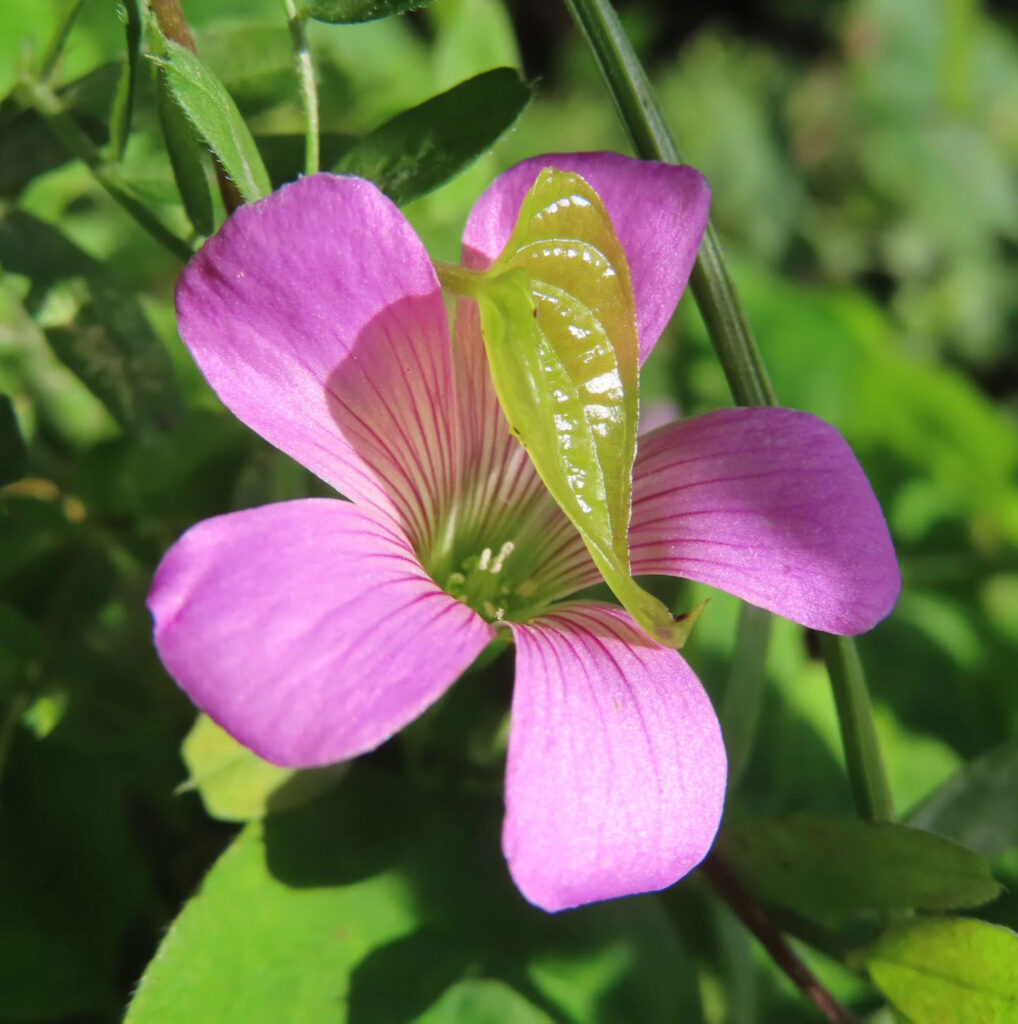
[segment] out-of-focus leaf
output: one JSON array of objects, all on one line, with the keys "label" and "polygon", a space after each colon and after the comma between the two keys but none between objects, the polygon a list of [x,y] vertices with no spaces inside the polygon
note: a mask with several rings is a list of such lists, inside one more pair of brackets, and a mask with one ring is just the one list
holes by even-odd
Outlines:
[{"label": "out-of-focus leaf", "polygon": [[201,713],[183,742],[181,754],[189,772],[189,778],[179,791],[197,790],[207,811],[211,816],[224,821],[249,821],[298,806],[318,796],[337,781],[346,770],[346,764],[305,771],[280,767],[265,761],[235,740],[207,716]]},{"label": "out-of-focus leaf", "polygon": [[451,986],[432,1007],[416,1020],[416,1024],[553,1024],[554,1018],[540,1010],[503,982],[493,979],[466,979]]},{"label": "out-of-focus leaf", "polygon": [[337,1018],[395,1024],[418,1019],[453,986],[468,979],[501,981],[557,1021],[583,1022],[603,1018],[660,1021],[688,1021],[682,996],[688,973],[667,919],[655,899],[623,901],[565,915],[548,915],[526,904],[512,886],[498,844],[501,808],[497,802],[420,790],[406,776],[388,777],[356,764],[343,785],[313,804],[248,825],[211,871],[197,896],[185,906],[144,975],[127,1014],[127,1024],[174,1024],[205,1019],[230,1024],[255,1020],[334,1024]]},{"label": "out-of-focus leaf", "polygon": [[304,0],[302,11],[305,15],[320,21],[332,23],[352,23],[369,21],[393,15],[400,15],[428,5],[435,0]]},{"label": "out-of-focus leaf", "polygon": [[206,172],[207,152],[196,137],[184,111],[170,94],[166,75],[161,69],[155,68],[156,101],[160,124],[177,187],[187,215],[197,233],[206,236],[211,235],[215,229],[213,201]]},{"label": "out-of-focus leaf", "polygon": [[581,176],[546,167],[524,199],[515,228],[500,257],[483,275],[456,270],[447,283],[478,299],[481,329],[498,398],[512,431],[522,443],[551,495],[576,527],[608,585],[637,622],[662,644],[681,646],[698,611],[677,622],[664,604],[634,581],[630,571],[628,534],[638,419],[638,349],[634,299],[625,256],[600,197]]},{"label": "out-of-focus leaf", "polygon": [[945,909],[976,906],[994,899],[1001,890],[981,856],[950,840],[901,825],[847,819],[794,816],[789,818],[746,820],[725,826],[718,847],[736,874],[757,899],[814,915],[846,916],[866,910]]},{"label": "out-of-focus leaf", "polygon": [[120,0],[118,8],[125,22],[126,46],[126,56],[113,104],[110,121],[110,141],[113,160],[118,161],[123,157],[130,131],[134,104],[138,64],[141,47],[143,19],[139,0]]},{"label": "out-of-focus leaf", "polygon": [[115,1019],[119,1009],[119,971],[121,951],[141,913],[149,876],[129,830],[123,797],[123,780],[97,750],[75,750],[59,741],[60,730],[42,744],[25,732],[16,738],[0,794],[0,1019],[14,1023],[88,1018]]},{"label": "out-of-focus leaf", "polygon": [[[14,196],[20,193],[32,180],[72,160],[73,156],[34,109],[26,109],[15,97],[9,97],[0,104],[0,196]],[[119,66],[113,62],[99,68],[58,91],[62,104],[70,113],[78,127],[99,147],[107,141],[106,113],[114,97],[119,75]]]},{"label": "out-of-focus leaf", "polygon": [[862,956],[873,982],[909,1019],[922,1024],[1013,1024],[1018,1018],[1018,934],[1006,928],[969,918],[933,918],[914,922],[889,931]]},{"label": "out-of-focus leaf", "polygon": [[173,96],[184,111],[194,129],[212,151],[229,177],[234,181],[245,201],[252,202],[268,194],[272,187],[266,170],[253,138],[235,103],[221,82],[200,59],[182,46],[167,40],[164,55],[158,60]]},{"label": "out-of-focus leaf", "polygon": [[403,112],[363,138],[346,151],[335,167],[338,173],[354,174],[371,180],[398,204],[404,204],[434,189],[461,171],[489,149],[515,122],[530,101],[532,92],[516,70],[509,68],[496,68],[468,80],[412,109]]},{"label": "out-of-focus leaf", "polygon": [[513,24],[505,3],[500,0],[445,0],[428,11],[435,30],[433,53],[436,86],[448,87],[487,69],[502,66],[522,67]]},{"label": "out-of-focus leaf", "polygon": [[0,393],[0,485],[16,480],[23,475],[25,466],[25,447],[15,415],[12,400],[6,395]]},{"label": "out-of-focus leaf", "polygon": [[[264,161],[274,187],[296,180],[305,170],[305,136],[301,134],[272,134],[256,136],[256,143]],[[321,164],[326,167],[334,165],[358,140],[357,136],[324,131],[320,136]]]},{"label": "out-of-focus leaf", "polygon": [[1018,847],[1018,815],[1016,811],[1016,795],[1018,791],[1018,740],[1010,740],[974,761],[950,779],[908,816],[908,825],[943,835],[962,843],[989,858]]},{"label": "out-of-focus leaf", "polygon": [[0,263],[6,270],[30,276],[36,289],[46,294],[58,282],[51,309],[41,313],[48,339],[59,357],[105,405],[123,427],[131,430],[166,427],[177,409],[177,390],[170,359],[137,300],[110,277],[104,267],[70,242],[55,227],[16,209],[0,220]]}]

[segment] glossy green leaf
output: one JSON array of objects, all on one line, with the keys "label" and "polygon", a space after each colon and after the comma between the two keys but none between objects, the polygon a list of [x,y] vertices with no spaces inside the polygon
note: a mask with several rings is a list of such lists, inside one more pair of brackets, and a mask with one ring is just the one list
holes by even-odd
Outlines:
[{"label": "glossy green leaf", "polygon": [[1018,740],[1010,740],[972,762],[950,779],[908,816],[908,824],[949,837],[970,847],[988,858],[1018,847],[1018,816],[1015,812],[1016,794],[1018,790]]},{"label": "glossy green leaf", "polygon": [[[513,887],[500,849],[501,801],[417,787],[408,776],[388,776],[357,763],[342,786],[310,805],[248,825],[215,866],[168,932],[141,981],[127,1015],[127,1024],[182,1024],[213,1019],[218,1024],[373,1022],[399,1024],[415,1020],[456,1020],[455,1006],[468,998],[482,1006],[497,996],[516,1015],[496,1019],[534,1021],[519,1008],[524,1000],[559,1022],[600,1020],[606,1006],[625,1008],[624,1019],[670,1022],[688,1021],[682,996],[690,974],[663,910],[653,899],[623,901],[563,915],[549,915],[526,904]],[[461,987],[464,980],[502,982],[496,994],[489,985]]]},{"label": "glossy green leaf", "polygon": [[1014,1024],[1018,1019],[1018,934],[1006,928],[969,918],[933,918],[914,922],[891,930],[866,952],[863,959],[874,984],[910,1019],[920,1024]]},{"label": "glossy green leaf", "polygon": [[189,772],[189,779],[178,791],[197,790],[208,813],[216,819],[236,822],[253,820],[300,805],[316,797],[337,782],[346,769],[346,764],[305,771],[281,767],[265,761],[235,740],[207,716],[201,713],[183,742],[181,754]]},{"label": "glossy green leaf", "polygon": [[122,158],[130,131],[134,105],[138,63],[141,47],[143,18],[139,0],[122,0],[118,6],[125,23],[126,45],[127,52],[114,100],[110,121],[110,141],[113,160],[118,161]]},{"label": "glossy green leaf", "polygon": [[397,203],[404,204],[434,189],[464,169],[485,152],[512,126],[530,101],[533,92],[513,68],[497,68],[471,78],[411,109],[404,111],[353,145],[336,164],[335,172],[362,176],[374,182]]},{"label": "glossy green leaf", "polygon": [[719,851],[756,899],[814,915],[841,917],[868,910],[943,909],[977,906],[995,898],[1001,890],[985,861],[976,853],[950,840],[901,825],[849,819],[796,816],[790,818],[746,820],[726,825],[719,840]]},{"label": "glossy green leaf", "polygon": [[369,21],[394,15],[400,15],[428,5],[435,0],[305,0],[301,7],[303,14],[316,20],[333,23],[352,23]]},{"label": "glossy green leaf", "polygon": [[251,202],[270,194],[271,183],[253,138],[235,103],[217,76],[194,54],[174,42],[165,40],[165,54],[158,58],[173,96],[185,113],[193,128],[217,158],[228,176],[234,181],[245,201]]},{"label": "glossy green leaf", "polygon": [[638,417],[638,344],[634,297],[625,256],[600,197],[582,177],[546,167],[523,201],[517,223],[500,257],[483,276],[455,270],[445,275],[448,286],[474,296],[479,303],[483,338],[497,395],[514,434],[519,438],[552,496],[577,528],[605,580],[628,611],[658,642],[681,647],[699,610],[676,621],[663,604],[633,581],[630,571],[628,536]]},{"label": "glossy green leaf", "polygon": [[0,393],[0,486],[18,479],[24,474],[25,462],[25,447],[14,412],[13,404],[9,396]]}]

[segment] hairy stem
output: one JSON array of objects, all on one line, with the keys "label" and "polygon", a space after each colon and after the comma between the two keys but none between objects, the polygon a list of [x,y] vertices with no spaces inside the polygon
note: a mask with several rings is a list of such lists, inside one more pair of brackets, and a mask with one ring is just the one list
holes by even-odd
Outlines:
[{"label": "hairy stem", "polygon": [[316,173],[320,165],[320,139],[318,95],[314,67],[306,33],[306,16],[299,11],[294,0],[283,0],[288,22],[300,90],[301,104],[305,120],[305,173],[309,175]]},{"label": "hairy stem", "polygon": [[838,1002],[809,969],[774,924],[762,906],[753,900],[717,854],[713,852],[702,866],[702,870],[716,892],[764,947],[775,963],[798,988],[809,1001],[833,1024],[859,1024],[857,1018]]}]

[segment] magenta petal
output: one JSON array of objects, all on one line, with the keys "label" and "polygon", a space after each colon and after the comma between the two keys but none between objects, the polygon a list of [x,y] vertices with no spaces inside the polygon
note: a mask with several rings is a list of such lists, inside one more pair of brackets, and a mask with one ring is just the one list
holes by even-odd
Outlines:
[{"label": "magenta petal", "polygon": [[630,539],[633,572],[673,574],[707,583],[811,628],[846,635],[867,631],[891,611],[900,589],[900,574],[886,523],[870,485],[849,446],[835,428],[808,413],[778,408],[726,409],[669,425],[641,439],[634,474],[634,499]]},{"label": "magenta petal", "polygon": [[289,184],[268,198],[238,210],[189,264],[176,291],[180,332],[205,376],[228,408],[245,423],[349,497],[388,511],[423,546],[434,529],[434,507],[447,500],[454,473],[457,441],[448,319],[431,261],[417,235],[397,208],[372,183],[359,179],[320,174]]},{"label": "magenta petal", "polygon": [[646,359],[673,313],[688,280],[707,221],[711,193],[702,175],[691,167],[641,161],[613,153],[549,154],[525,160],[498,177],[473,207],[463,235],[464,265],[481,270],[500,254],[511,233],[523,199],[543,168],[550,166],[582,175],[603,199],[629,263],[635,293],[641,357]]},{"label": "magenta petal", "polygon": [[620,608],[591,603],[576,603],[527,625],[514,625],[517,659],[507,771],[503,848],[514,880],[526,898],[545,910],[556,911],[586,903],[667,887],[695,867],[710,849],[721,818],[726,778],[726,759],[717,718],[699,681],[679,655],[649,639]]},{"label": "magenta petal", "polygon": [[311,499],[277,504],[203,521],[184,534],[160,563],[149,598],[158,651],[169,672],[196,703],[241,742],[269,761],[292,766],[322,765],[355,756],[380,744],[437,699],[485,646],[494,632],[476,613],[449,597],[426,575],[401,532],[382,517],[339,500]]}]

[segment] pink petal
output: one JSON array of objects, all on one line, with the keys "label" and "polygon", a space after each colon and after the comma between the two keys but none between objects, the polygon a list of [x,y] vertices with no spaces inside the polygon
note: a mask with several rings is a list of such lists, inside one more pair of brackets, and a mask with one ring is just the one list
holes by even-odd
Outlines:
[{"label": "pink petal", "polygon": [[630,537],[633,572],[673,574],[707,583],[809,627],[846,636],[868,630],[891,611],[900,589],[900,574],[887,526],[871,487],[848,444],[832,426],[805,412],[774,408],[726,409],[673,424],[641,438],[634,475],[634,501]]},{"label": "pink petal", "polygon": [[528,625],[514,625],[517,659],[507,771],[503,848],[514,880],[526,898],[543,909],[555,911],[590,902],[665,888],[694,868],[710,849],[722,815],[727,762],[716,716],[697,678],[676,652],[657,646],[620,609],[593,603],[575,603]]},{"label": "pink petal", "polygon": [[323,765],[375,748],[437,699],[493,637],[493,629],[471,610],[449,597],[426,575],[402,533],[382,516],[339,500],[311,499],[272,505],[206,520],[189,530],[162,559],[149,597],[158,651],[169,672],[196,703],[241,742],[269,761],[290,766]]},{"label": "pink petal", "polygon": [[348,496],[394,515],[421,546],[435,530],[435,507],[446,500],[453,481],[457,446],[447,316],[432,264],[420,240],[398,209],[367,180],[319,174],[285,186],[267,199],[239,209],[189,264],[176,291],[180,332],[205,376],[228,408],[253,429]]},{"label": "pink petal", "polygon": [[691,167],[641,161],[608,152],[596,153],[549,154],[526,160],[499,176],[475,204],[463,235],[463,265],[482,270],[500,254],[511,233],[523,199],[542,169],[549,166],[580,174],[594,187],[604,202],[628,260],[635,294],[641,357],[646,358],[666,326],[687,283],[707,221],[711,193],[703,176]]}]

